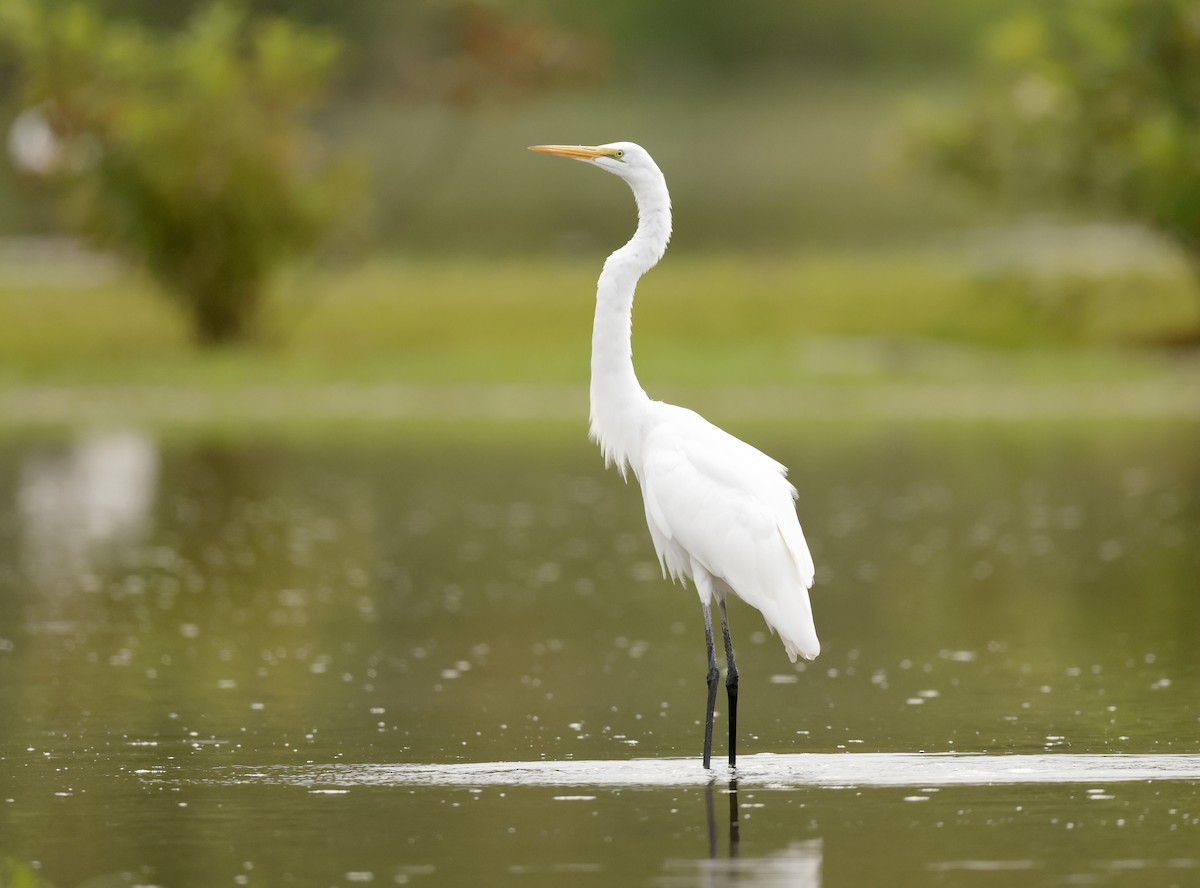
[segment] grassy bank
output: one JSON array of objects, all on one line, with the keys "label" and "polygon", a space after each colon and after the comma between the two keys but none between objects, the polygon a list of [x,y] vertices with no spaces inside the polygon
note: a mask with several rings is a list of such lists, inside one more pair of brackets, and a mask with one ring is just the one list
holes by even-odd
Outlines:
[{"label": "grassy bank", "polygon": [[[762,413],[775,409],[781,391],[801,393],[801,412],[838,411],[839,392],[872,387],[893,394],[857,396],[865,406],[946,388],[946,411],[1003,390],[1011,400],[1024,388],[1082,386],[1098,392],[1122,388],[1131,404],[1140,400],[1132,385],[1184,393],[1200,375],[1195,353],[1156,346],[1200,327],[1194,284],[1172,257],[1152,250],[1131,251],[1126,262],[1097,271],[1082,247],[1059,251],[1052,263],[1008,255],[994,244],[984,251],[968,245],[912,250],[829,250],[791,258],[671,256],[642,283],[635,315],[635,353],[644,384],[654,393],[694,393],[755,413],[753,391],[765,387],[776,393],[762,402]],[[570,415],[586,382],[594,282],[600,257],[495,262],[443,259],[379,260],[341,271],[294,272],[273,292],[259,347],[201,352],[190,347],[183,315],[143,279],[106,265],[58,261],[38,269],[9,267],[0,272],[0,376],[9,424],[71,415],[95,398],[108,399],[112,415],[138,415],[137,404],[173,402],[172,391],[204,404],[203,415],[340,414],[328,405],[357,404],[368,415],[371,398],[346,393],[370,385],[401,414],[467,413],[498,398],[514,414]],[[1055,397],[1078,402],[1070,390]]]}]

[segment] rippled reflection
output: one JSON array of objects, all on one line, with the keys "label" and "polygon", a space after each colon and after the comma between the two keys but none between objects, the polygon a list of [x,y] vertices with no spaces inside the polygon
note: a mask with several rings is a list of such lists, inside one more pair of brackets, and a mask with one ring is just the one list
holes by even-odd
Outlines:
[{"label": "rippled reflection", "polygon": [[665,875],[655,880],[654,884],[666,888],[700,885],[710,888],[741,885],[763,888],[778,886],[789,888],[818,888],[822,885],[823,839],[817,838],[790,842],[786,847],[766,855],[744,857],[740,855],[740,811],[737,780],[730,780],[724,792],[728,799],[728,842],[722,855],[717,825],[725,819],[717,816],[714,800],[714,782],[710,781],[705,788],[705,805],[709,844],[708,859],[668,859],[664,864]]},{"label": "rippled reflection", "polygon": [[822,888],[823,843],[821,839],[811,839],[792,843],[774,854],[758,857],[698,860],[667,860],[664,865],[665,875],[655,880],[653,884],[667,888],[680,888],[699,885],[705,888],[722,888],[739,885],[755,888]]},{"label": "rippled reflection", "polygon": [[[599,761],[578,760],[412,765],[374,764],[280,765],[263,768],[240,767],[211,772],[201,778],[204,783],[286,785],[321,789],[371,786],[510,787],[665,787],[712,786],[713,772],[730,775],[730,794],[736,794],[737,785],[780,789],[806,787],[916,787],[1097,784],[1164,781],[1200,781],[1200,754],[1155,755],[1075,754],[1061,753],[992,755],[964,754],[853,753],[777,755],[761,754],[740,757],[736,770],[723,765],[706,772],[695,759],[670,758]],[[170,769],[150,769],[141,774],[148,781],[170,780]],[[905,796],[906,801],[926,801],[919,793]]]},{"label": "rippled reflection", "polygon": [[28,571],[43,594],[57,594],[94,584],[93,570],[96,562],[110,556],[114,548],[143,540],[151,530],[160,459],[154,440],[135,430],[88,435],[75,441],[64,453],[32,453],[21,463],[16,500],[22,529],[22,552]]}]

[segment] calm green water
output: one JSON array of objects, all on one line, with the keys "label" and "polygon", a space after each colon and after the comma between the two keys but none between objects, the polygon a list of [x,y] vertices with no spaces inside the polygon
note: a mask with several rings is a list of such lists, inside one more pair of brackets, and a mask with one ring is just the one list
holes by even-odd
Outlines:
[{"label": "calm green water", "polygon": [[[135,431],[0,443],[0,884],[49,886],[380,885],[1200,885],[1200,427],[928,426],[845,431],[739,431],[790,464],[819,577],[813,600],[825,652],[812,664],[792,666],[756,613],[735,603],[730,615],[739,656],[743,768],[708,781],[699,766],[705,666],[702,623],[695,594],[663,582],[646,534],[638,492],[607,472],[581,435],[502,429],[415,435],[397,431],[354,442],[160,439]],[[719,697],[716,756],[725,749]]]}]

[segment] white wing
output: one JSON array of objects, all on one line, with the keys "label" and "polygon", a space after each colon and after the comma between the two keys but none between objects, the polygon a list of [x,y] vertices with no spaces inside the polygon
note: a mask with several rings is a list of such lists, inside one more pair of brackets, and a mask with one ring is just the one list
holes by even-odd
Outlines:
[{"label": "white wing", "polygon": [[650,533],[664,568],[674,578],[693,574],[693,563],[726,584],[736,595],[761,612],[771,628],[779,633],[793,662],[798,654],[810,659],[820,653],[807,591],[813,583],[814,566],[792,503],[797,493],[785,477],[786,467],[710,423],[691,411],[663,404],[644,441],[641,481]]}]

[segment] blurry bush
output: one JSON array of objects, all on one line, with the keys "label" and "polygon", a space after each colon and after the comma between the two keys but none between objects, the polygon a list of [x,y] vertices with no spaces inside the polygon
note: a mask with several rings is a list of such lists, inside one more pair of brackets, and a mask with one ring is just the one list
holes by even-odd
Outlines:
[{"label": "blurry bush", "polygon": [[1200,5],[1194,0],[1072,0],[1026,10],[993,29],[987,41],[980,76],[970,103],[956,110],[925,108],[913,119],[916,141],[925,158],[938,167],[987,190],[1026,202],[1052,199],[1129,218],[1174,239],[1200,274]]},{"label": "blurry bush", "polygon": [[28,108],[13,128],[10,147],[25,169],[52,177],[61,194],[67,223],[99,244],[144,265],[166,290],[182,298],[199,342],[216,343],[249,337],[266,278],[282,261],[312,246],[325,234],[356,192],[357,177],[349,164],[323,154],[305,118],[320,98],[340,48],[332,37],[276,19],[249,19],[230,5],[215,5],[198,12],[182,31],[158,36],[139,25],[108,22],[84,5],[52,6],[37,0],[0,0],[0,44],[14,55]]},{"label": "blurry bush", "polygon": [[970,53],[970,38],[1004,9],[1011,8],[1015,0],[913,0],[839,0],[835,2],[797,2],[793,0],[753,0],[744,4],[720,0],[606,0],[602,3],[577,0],[517,0],[524,7],[551,11],[560,22],[590,26],[621,49],[622,60],[651,68],[670,68],[675,75],[719,70],[722,74],[784,67],[859,72],[865,69],[909,68],[924,69],[962,63]]},{"label": "blurry bush", "polygon": [[[526,100],[563,83],[595,82],[608,63],[604,44],[542,21],[520,18],[472,0],[423,0],[395,5],[306,0],[277,18],[269,11],[285,5],[268,0],[214,6],[207,0],[166,4],[136,0],[0,0],[0,109],[17,118],[9,133],[9,153],[24,172],[49,179],[61,197],[62,221],[94,242],[146,266],[165,289],[182,297],[201,343],[247,338],[271,269],[310,248],[350,215],[365,173],[321,146],[345,145],[372,164],[371,203],[379,216],[353,215],[355,235],[408,234],[461,162],[482,105]],[[0,167],[0,233],[53,231],[47,188],[31,189]],[[413,135],[415,116],[437,107],[441,126]],[[378,181],[397,168],[406,172],[391,190]],[[330,77],[336,59],[339,80]]]},{"label": "blurry bush", "polygon": [[[576,42],[555,40],[555,46],[577,53],[581,42],[612,47],[627,76],[634,70],[669,69],[673,75],[718,71],[722,73],[787,66],[852,69],[900,66],[926,68],[960,64],[970,56],[973,38],[985,25],[1022,0],[844,0],[820,3],[773,0],[733,3],[728,0],[525,0],[406,0],[388,3],[375,0],[240,0],[251,15],[279,16],[330,30],[354,50],[343,60],[345,82],[357,89],[388,89],[416,58],[443,59],[453,47],[462,20],[482,17],[521,25],[515,30],[576,34]],[[175,30],[210,0],[84,0],[103,17],[134,20],[156,29]]]}]

